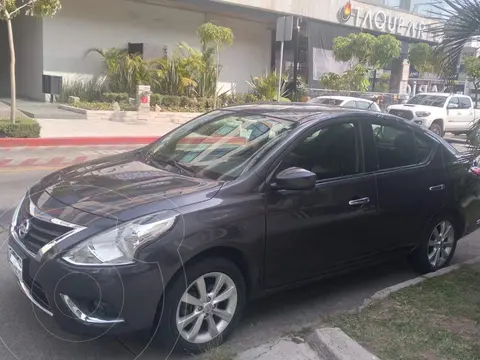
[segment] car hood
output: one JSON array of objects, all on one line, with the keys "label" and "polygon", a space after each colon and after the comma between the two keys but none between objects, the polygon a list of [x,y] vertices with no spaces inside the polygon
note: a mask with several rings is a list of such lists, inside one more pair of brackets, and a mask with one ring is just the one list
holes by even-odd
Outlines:
[{"label": "car hood", "polygon": [[412,104],[399,104],[397,105],[393,105],[389,106],[389,110],[392,109],[406,110],[419,111],[437,112],[442,110],[442,108],[431,106],[420,105]]},{"label": "car hood", "polygon": [[[46,176],[32,189],[35,194],[46,193],[59,202],[76,209],[104,217],[125,220],[144,214],[162,210],[174,209],[184,205],[197,203],[212,198],[220,188],[221,182],[200,178],[189,177],[154,167],[145,161],[138,151],[112,156],[69,167]],[[140,207],[147,207],[147,209],[132,212],[132,208],[138,209]]]}]

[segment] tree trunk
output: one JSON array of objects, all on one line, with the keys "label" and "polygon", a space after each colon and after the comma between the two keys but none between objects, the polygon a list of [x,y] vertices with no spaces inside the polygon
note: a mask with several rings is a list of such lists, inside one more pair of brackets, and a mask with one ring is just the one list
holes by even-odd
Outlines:
[{"label": "tree trunk", "polygon": [[475,82],[473,82],[474,87],[475,91],[475,109],[478,105],[478,84]]},{"label": "tree trunk", "polygon": [[6,22],[7,21],[8,36],[10,52],[10,76],[11,98],[11,111],[10,118],[12,123],[15,124],[16,110],[16,85],[15,66],[16,62],[15,51],[13,36],[12,21],[8,15]]}]

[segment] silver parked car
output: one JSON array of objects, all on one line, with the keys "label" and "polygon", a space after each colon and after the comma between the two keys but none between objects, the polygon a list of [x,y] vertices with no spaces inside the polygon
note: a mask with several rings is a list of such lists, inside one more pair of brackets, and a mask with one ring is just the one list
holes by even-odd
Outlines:
[{"label": "silver parked car", "polygon": [[376,111],[380,112],[381,110],[379,106],[373,101],[366,99],[353,97],[343,96],[320,96],[307,101],[310,103],[321,105],[331,105],[335,106],[346,107]]}]

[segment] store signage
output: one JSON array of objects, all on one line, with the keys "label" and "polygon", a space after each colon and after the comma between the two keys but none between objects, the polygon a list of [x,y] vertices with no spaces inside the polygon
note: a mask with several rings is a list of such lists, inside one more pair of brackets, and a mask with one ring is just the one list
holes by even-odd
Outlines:
[{"label": "store signage", "polygon": [[353,7],[349,0],[345,5],[340,8],[338,14],[338,22],[352,25],[359,28],[384,32],[411,38],[435,41],[435,37],[428,30],[428,24],[418,21],[406,18],[391,11],[363,8]]}]

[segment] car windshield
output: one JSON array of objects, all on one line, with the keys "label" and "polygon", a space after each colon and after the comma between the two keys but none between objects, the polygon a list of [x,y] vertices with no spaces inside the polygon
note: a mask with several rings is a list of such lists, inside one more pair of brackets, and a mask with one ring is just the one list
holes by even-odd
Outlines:
[{"label": "car windshield", "polygon": [[255,115],[221,110],[205,114],[176,129],[167,136],[162,138],[148,147],[146,153],[146,161],[155,166],[162,167],[170,167],[185,175],[203,177],[218,180],[233,180],[260,160],[282,139],[298,124],[294,121],[280,119],[265,115]]},{"label": "car windshield", "polygon": [[422,105],[437,107],[443,107],[447,99],[447,96],[433,95],[417,95],[407,101],[407,104],[411,104]]},{"label": "car windshield", "polygon": [[337,106],[341,105],[344,100],[335,99],[331,98],[326,98],[322,97],[324,98],[315,98],[310,101],[312,103],[318,104],[333,105]]}]

